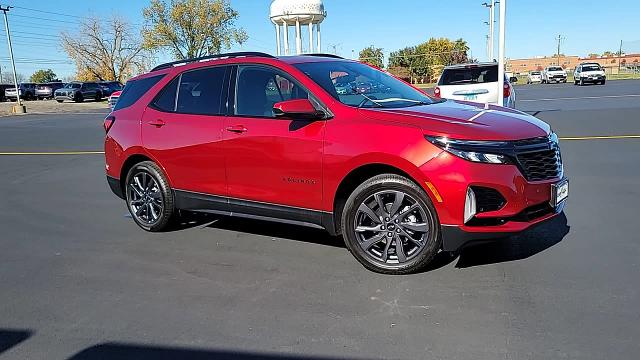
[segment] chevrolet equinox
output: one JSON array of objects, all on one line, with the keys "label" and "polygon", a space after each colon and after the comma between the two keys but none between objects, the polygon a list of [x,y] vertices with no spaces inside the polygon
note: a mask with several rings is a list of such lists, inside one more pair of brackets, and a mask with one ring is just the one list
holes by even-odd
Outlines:
[{"label": "chevrolet equinox", "polygon": [[165,231],[182,212],[201,212],[283,222],[326,229],[331,235],[342,235],[351,254],[368,269],[385,274],[403,274],[417,271],[429,263],[439,251],[455,252],[470,241],[505,237],[552,218],[562,212],[568,192],[557,137],[546,123],[517,110],[497,106],[433,98],[393,76],[365,64],[329,55],[274,57],[266,54],[245,52],[219,55],[164,64],[128,81],[112,112],[104,119],[107,182],[114,193],[124,199],[134,221],[146,231]]}]

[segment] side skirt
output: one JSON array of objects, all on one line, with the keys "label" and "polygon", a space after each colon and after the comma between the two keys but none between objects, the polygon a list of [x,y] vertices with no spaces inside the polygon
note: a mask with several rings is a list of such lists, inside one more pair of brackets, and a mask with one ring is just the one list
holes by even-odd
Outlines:
[{"label": "side skirt", "polygon": [[215,214],[228,216],[270,221],[322,229],[327,229],[333,236],[335,231],[330,230],[334,229],[332,213],[281,205],[225,197],[221,196],[198,193],[182,190],[174,190],[175,204],[176,208],[183,210]]}]

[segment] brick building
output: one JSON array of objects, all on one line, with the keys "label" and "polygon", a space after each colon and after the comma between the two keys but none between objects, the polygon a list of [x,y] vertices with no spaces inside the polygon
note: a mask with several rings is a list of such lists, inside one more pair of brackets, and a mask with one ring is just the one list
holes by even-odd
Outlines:
[{"label": "brick building", "polygon": [[[608,57],[586,57],[582,58],[577,56],[560,56],[560,65],[567,70],[573,70],[579,64],[585,62],[595,62],[606,68],[608,72],[616,73],[618,68],[618,60],[624,68],[631,67],[636,68],[640,67],[640,54],[627,54],[619,58],[618,56]],[[543,70],[546,66],[558,65],[558,57],[537,57],[525,59],[509,59],[506,66],[507,70],[518,74],[524,74],[530,71]]]}]

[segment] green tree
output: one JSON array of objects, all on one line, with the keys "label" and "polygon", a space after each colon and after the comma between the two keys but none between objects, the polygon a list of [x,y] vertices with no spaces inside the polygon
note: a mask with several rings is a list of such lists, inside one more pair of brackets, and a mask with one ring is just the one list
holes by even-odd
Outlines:
[{"label": "green tree", "polygon": [[235,22],[239,15],[230,5],[227,0],[172,0],[169,4],[164,0],[152,0],[150,6],[143,10],[143,15],[146,23],[142,32],[145,48],[149,50],[156,50],[165,49],[171,51],[176,58],[183,59],[198,57],[219,53],[223,49],[228,49],[235,43],[242,44],[248,39],[247,34],[243,29],[236,26]]},{"label": "green tree", "polygon": [[57,79],[57,75],[50,69],[41,69],[36,71],[31,75],[30,80],[31,82],[40,83],[45,83],[53,81]]},{"label": "green tree", "polygon": [[436,69],[440,69],[444,66],[472,61],[469,56],[469,48],[467,44],[463,39],[459,39],[452,41],[446,38],[430,38],[429,40],[416,46],[405,48],[391,53],[389,60],[389,68],[400,68],[409,69],[411,81],[428,79],[432,78]]},{"label": "green tree", "polygon": [[359,61],[372,65],[379,68],[384,68],[384,54],[382,48],[377,48],[371,44],[370,46],[365,48],[359,52]]}]

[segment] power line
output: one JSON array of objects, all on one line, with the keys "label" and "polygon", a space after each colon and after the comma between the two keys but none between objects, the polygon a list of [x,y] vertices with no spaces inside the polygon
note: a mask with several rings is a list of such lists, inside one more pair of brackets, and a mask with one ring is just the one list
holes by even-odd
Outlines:
[{"label": "power line", "polygon": [[56,12],[47,11],[43,10],[25,7],[19,6],[14,6],[14,8],[19,9],[36,12],[48,14],[63,16],[78,18],[83,18],[83,17],[75,15],[68,14]]}]

